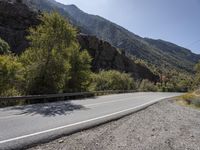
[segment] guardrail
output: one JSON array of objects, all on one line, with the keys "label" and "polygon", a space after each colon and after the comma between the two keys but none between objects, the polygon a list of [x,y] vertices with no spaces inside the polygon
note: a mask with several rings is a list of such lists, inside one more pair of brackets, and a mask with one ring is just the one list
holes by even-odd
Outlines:
[{"label": "guardrail", "polygon": [[53,94],[37,95],[20,96],[8,97],[0,97],[0,100],[28,100],[41,99],[56,98],[68,97],[77,96],[84,96],[91,95],[106,94],[110,94],[125,93],[129,93],[136,92],[136,90],[115,90],[111,91],[112,90],[108,91],[101,91],[89,92],[85,92],[69,93]]}]

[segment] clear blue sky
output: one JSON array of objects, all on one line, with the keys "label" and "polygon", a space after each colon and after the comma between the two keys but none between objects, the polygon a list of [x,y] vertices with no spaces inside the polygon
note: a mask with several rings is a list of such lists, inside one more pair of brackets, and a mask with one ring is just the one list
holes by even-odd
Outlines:
[{"label": "clear blue sky", "polygon": [[200,0],[56,0],[65,4],[74,4],[87,13],[101,16],[126,28],[139,36],[166,40],[177,44],[184,47],[188,48],[194,52],[200,54]]}]

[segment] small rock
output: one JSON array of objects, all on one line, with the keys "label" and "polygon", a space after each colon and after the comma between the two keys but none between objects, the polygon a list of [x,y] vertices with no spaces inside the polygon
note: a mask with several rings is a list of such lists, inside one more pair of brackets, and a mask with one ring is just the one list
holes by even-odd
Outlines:
[{"label": "small rock", "polygon": [[62,143],[64,142],[64,140],[60,140],[57,142]]}]

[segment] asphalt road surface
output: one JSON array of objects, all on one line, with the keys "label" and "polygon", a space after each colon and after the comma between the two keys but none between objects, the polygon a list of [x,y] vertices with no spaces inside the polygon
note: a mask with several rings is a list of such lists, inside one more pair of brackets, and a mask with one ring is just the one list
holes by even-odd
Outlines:
[{"label": "asphalt road surface", "polygon": [[155,103],[163,99],[169,98],[181,95],[180,93],[156,93],[150,92],[146,93],[140,92],[141,93],[119,94],[113,95],[103,96],[81,100],[74,100],[70,101],[53,103],[32,105],[24,106],[11,107],[0,109],[0,149],[16,149],[25,148],[32,145],[48,141],[59,137],[65,135],[73,133],[111,120],[116,119],[128,114],[146,107]]}]

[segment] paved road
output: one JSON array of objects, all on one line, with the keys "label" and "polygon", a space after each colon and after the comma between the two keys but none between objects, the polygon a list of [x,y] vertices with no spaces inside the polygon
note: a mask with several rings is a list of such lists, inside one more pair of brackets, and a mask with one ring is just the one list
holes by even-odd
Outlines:
[{"label": "paved road", "polygon": [[122,94],[105,96],[92,98],[81,100],[77,100],[65,102],[59,102],[55,103],[24,106],[4,108],[0,110],[0,149],[10,149],[23,148],[27,146],[43,142],[68,134],[100,124],[123,116],[152,104],[163,99],[164,99],[180,95],[180,93],[144,93],[139,93]]}]

